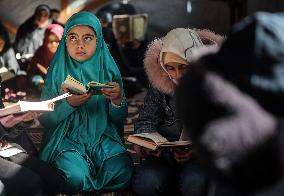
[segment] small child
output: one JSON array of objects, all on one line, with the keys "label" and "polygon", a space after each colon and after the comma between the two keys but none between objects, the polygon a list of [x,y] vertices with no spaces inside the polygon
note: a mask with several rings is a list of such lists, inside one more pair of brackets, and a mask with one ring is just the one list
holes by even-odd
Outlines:
[{"label": "small child", "polygon": [[45,81],[41,95],[44,100],[54,97],[62,93],[61,84],[69,74],[70,75],[84,84],[86,84],[90,81],[95,81],[108,84],[115,87],[111,89],[102,89],[102,95],[94,95],[90,92],[82,95],[73,95],[55,106],[55,111],[41,116],[40,120],[45,129],[45,135],[40,157],[44,160],[49,162],[62,171],[66,180],[66,184],[65,191],[70,192],[113,190],[125,188],[128,184],[132,175],[133,167],[131,158],[128,154],[121,138],[123,124],[127,114],[127,105],[122,88],[122,80],[118,69],[111,55],[103,38],[101,25],[97,17],[88,12],[81,12],[74,15],[67,21],[62,39],[49,68]]}]

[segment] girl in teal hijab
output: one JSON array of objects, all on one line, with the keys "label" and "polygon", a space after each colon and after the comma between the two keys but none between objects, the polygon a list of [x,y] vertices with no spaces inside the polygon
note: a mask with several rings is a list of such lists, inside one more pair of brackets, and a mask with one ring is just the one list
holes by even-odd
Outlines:
[{"label": "girl in teal hijab", "polygon": [[70,192],[87,191],[113,190],[125,188],[129,183],[133,169],[132,160],[123,144],[122,137],[122,127],[127,115],[127,105],[122,88],[122,80],[118,69],[112,57],[102,36],[102,30],[98,18],[89,12],[79,12],[71,17],[66,23],[64,33],[54,57],[50,65],[45,81],[42,93],[42,100],[46,100],[62,94],[61,84],[69,74],[70,75],[85,85],[90,81],[95,81],[112,85],[114,89],[102,89],[102,95],[92,95],[92,92],[81,95],[73,95],[57,104],[54,112],[44,114],[40,117],[40,121],[45,130],[40,157],[44,160],[49,162],[62,171],[66,180],[66,186],[65,190]]}]

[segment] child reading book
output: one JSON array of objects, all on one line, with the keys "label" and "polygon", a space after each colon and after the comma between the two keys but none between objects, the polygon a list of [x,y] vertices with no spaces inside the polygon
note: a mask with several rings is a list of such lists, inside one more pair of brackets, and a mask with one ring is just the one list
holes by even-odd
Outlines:
[{"label": "child reading book", "polygon": [[[0,179],[3,185],[0,189],[0,195],[16,195],[53,195],[60,190],[64,183],[64,178],[59,174],[60,172],[49,164],[33,156],[30,150],[33,143],[27,135],[25,128],[28,124],[27,123],[39,116],[34,112],[27,112],[19,115],[9,115],[4,117],[0,117]],[[0,108],[4,107],[0,94]]]},{"label": "child reading book", "polygon": [[[162,39],[155,40],[150,44],[145,56],[144,62],[147,75],[151,84],[144,99],[144,104],[140,110],[138,119],[133,127],[136,134],[147,133],[155,133],[157,132],[169,141],[185,140],[186,135],[182,134],[183,126],[181,121],[176,114],[175,97],[174,91],[179,81],[183,75],[190,66],[193,51],[203,46],[203,40],[214,40],[221,37],[209,31],[178,28],[171,31]],[[146,148],[140,144],[134,146],[135,151],[141,156],[145,158],[138,168],[133,180],[133,188],[137,195],[175,195],[178,191],[185,195],[203,195],[206,185],[206,177],[199,163],[199,160],[194,157],[190,148],[158,148],[154,151]]]},{"label": "child reading book", "polygon": [[69,192],[94,191],[122,189],[128,185],[132,174],[133,167],[131,158],[127,152],[122,140],[122,127],[127,115],[127,105],[122,86],[122,80],[118,69],[113,59],[103,38],[101,26],[97,17],[89,12],[79,12],[71,17],[66,23],[63,36],[48,71],[42,91],[42,99],[46,100],[59,94],[62,92],[61,86],[68,75],[85,85],[90,81],[94,81],[112,86],[114,88],[101,88],[102,94],[94,97],[92,91],[81,94],[75,94],[55,106],[54,112],[50,113],[45,113],[40,117],[40,121],[44,127],[45,131],[45,135],[43,143],[43,147],[40,154],[41,159],[51,163],[56,167],[62,171],[66,181],[65,191]]}]

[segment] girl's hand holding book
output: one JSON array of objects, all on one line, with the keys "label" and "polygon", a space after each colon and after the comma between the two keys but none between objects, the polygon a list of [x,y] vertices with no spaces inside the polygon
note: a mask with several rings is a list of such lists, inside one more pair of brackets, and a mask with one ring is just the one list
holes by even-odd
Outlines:
[{"label": "girl's hand holding book", "polygon": [[118,83],[114,82],[108,82],[107,85],[110,85],[115,87],[113,88],[104,88],[100,89],[102,90],[102,95],[108,99],[114,104],[118,106],[121,104],[123,97],[123,95],[121,91],[120,86]]},{"label": "girl's hand holding book", "polygon": [[[93,93],[92,89],[91,91],[85,94],[81,94],[79,95],[71,94],[73,95],[66,98],[66,99],[69,104],[74,107],[77,107],[87,102],[91,97]],[[68,90],[66,89],[64,89],[64,92],[68,92]]]}]

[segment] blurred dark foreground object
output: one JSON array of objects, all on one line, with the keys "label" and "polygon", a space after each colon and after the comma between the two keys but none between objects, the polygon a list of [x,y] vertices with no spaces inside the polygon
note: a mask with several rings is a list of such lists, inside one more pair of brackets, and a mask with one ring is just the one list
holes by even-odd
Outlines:
[{"label": "blurred dark foreground object", "polygon": [[227,195],[234,196],[255,195],[276,196],[284,195],[284,160],[284,125],[283,117],[284,111],[284,33],[284,14],[258,13],[236,25],[218,52],[205,55],[194,64],[181,81],[177,91],[177,103],[178,111],[185,123],[185,127],[205,164],[211,173],[211,183],[209,195],[223,196]]}]

